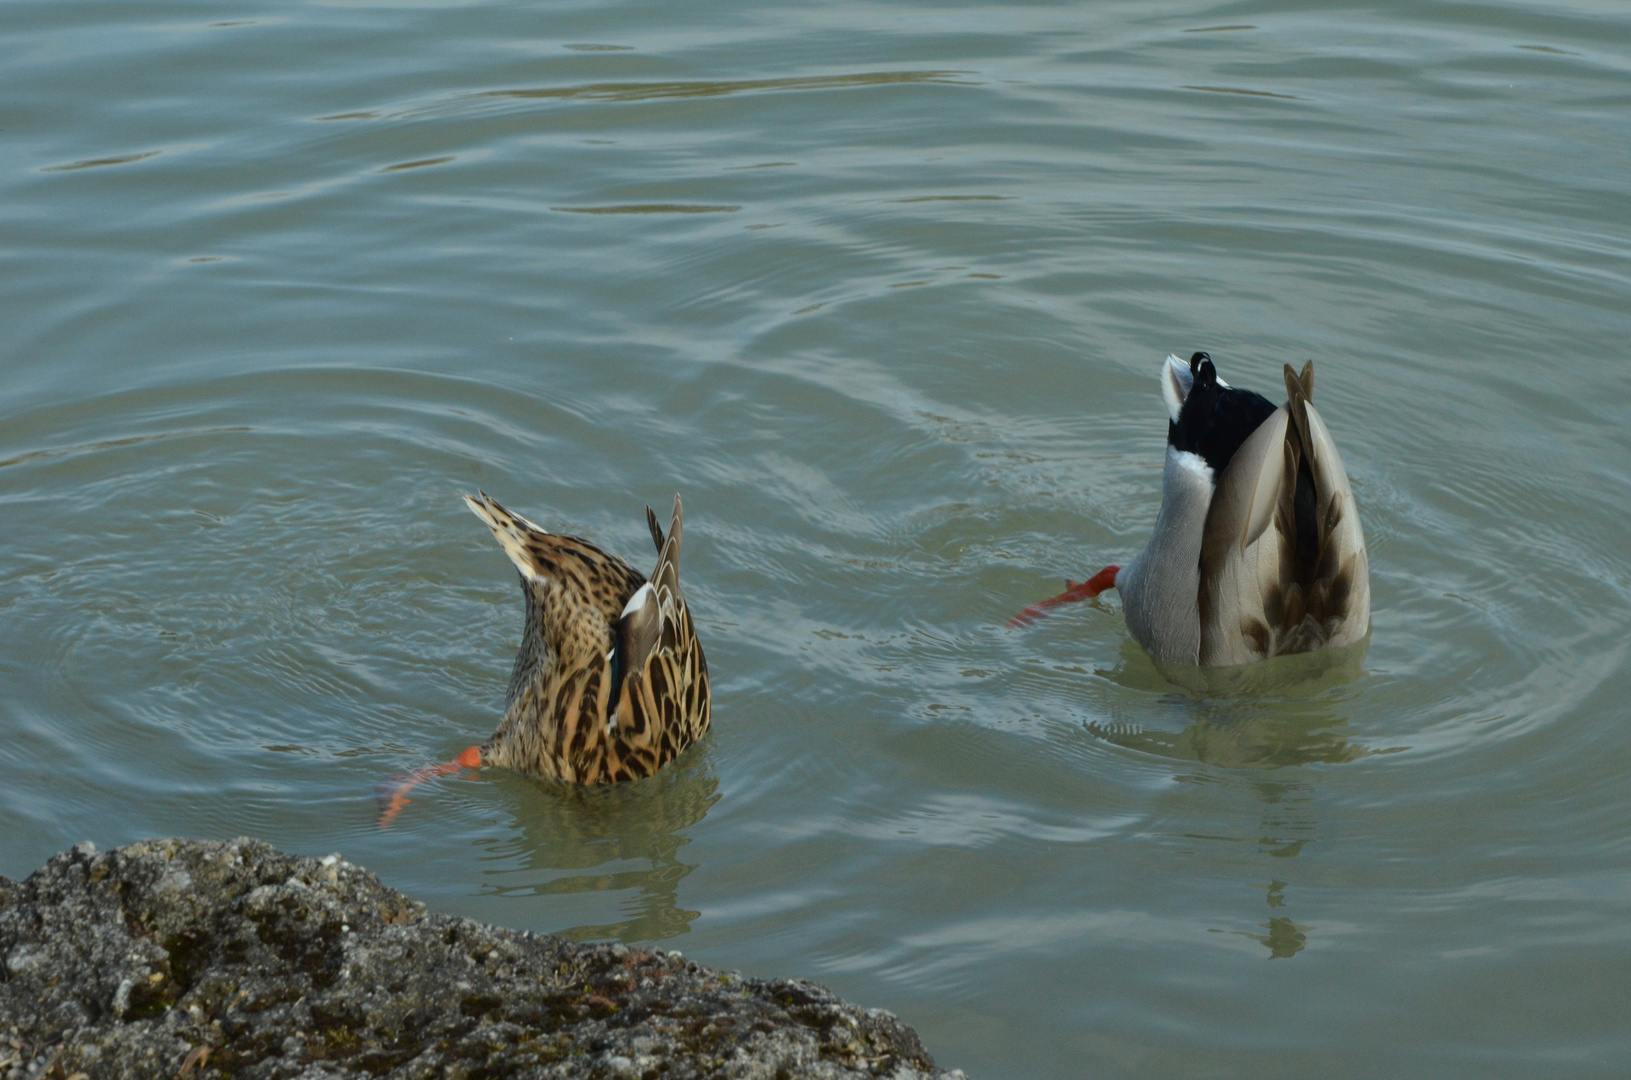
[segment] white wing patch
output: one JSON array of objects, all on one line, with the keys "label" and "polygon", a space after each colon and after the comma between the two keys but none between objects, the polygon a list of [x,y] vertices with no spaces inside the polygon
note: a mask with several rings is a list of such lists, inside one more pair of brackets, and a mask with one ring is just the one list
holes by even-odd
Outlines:
[{"label": "white wing patch", "polygon": [[648,582],[634,592],[622,611],[620,618],[628,615],[644,606],[654,590],[652,584]]}]

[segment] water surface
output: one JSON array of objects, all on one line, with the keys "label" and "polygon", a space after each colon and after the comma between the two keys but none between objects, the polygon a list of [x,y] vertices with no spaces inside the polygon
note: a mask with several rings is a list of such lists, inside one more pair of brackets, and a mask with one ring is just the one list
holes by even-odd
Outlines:
[{"label": "water surface", "polygon": [[[10,0],[0,36],[0,872],[19,877],[74,841],[253,834],[300,853],[342,852],[440,910],[579,937],[651,942],[754,975],[805,975],[912,1022],[941,1061],[981,1077],[1618,1077],[1631,1068],[1631,768],[1626,340],[1631,339],[1631,12],[1611,3],[1384,3],[829,4],[77,2]],[[1128,639],[1114,595],[1012,634],[1008,615],[1142,546],[1157,507],[1165,419],[1156,378],[1162,356],[1207,348],[1231,382],[1275,394],[1281,364],[1316,361],[1318,401],[1350,468],[1370,545],[1375,628],[1362,661],[1208,696],[1165,681]],[[643,506],[686,496],[685,586],[715,675],[714,733],[658,779],[574,793],[496,773],[425,787],[388,832],[373,829],[375,780],[479,741],[499,711],[521,622],[513,571],[456,494],[479,486],[546,526],[580,532],[648,566]]]}]

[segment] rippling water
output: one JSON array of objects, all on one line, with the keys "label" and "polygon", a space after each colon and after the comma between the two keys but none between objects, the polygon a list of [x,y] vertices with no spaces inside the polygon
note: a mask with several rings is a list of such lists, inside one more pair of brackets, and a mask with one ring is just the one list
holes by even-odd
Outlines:
[{"label": "rippling water", "polygon": [[[662,943],[717,966],[811,977],[914,1023],[942,1062],[984,1077],[1610,1076],[1631,1070],[1631,723],[1630,433],[1624,353],[1631,331],[1631,15],[1622,4],[1423,2],[1336,8],[1302,3],[834,4],[77,3],[9,0],[0,39],[0,872],[19,877],[73,841],[252,834],[304,853],[340,850],[440,909],[533,929]],[[1010,634],[1009,614],[1142,545],[1157,508],[1164,421],[1156,374],[1162,356],[1205,348],[1232,382],[1274,393],[1281,363],[1316,359],[1319,401],[1352,473],[1371,549],[1375,625],[1367,653],[1324,671],[1279,671],[1225,694],[1168,684],[1130,642],[1113,595]],[[388,832],[374,830],[373,782],[484,737],[499,711],[521,619],[511,568],[456,493],[480,486],[537,520],[650,562],[642,505],[687,499],[686,585],[715,676],[714,734],[656,780],[574,793],[497,773],[427,786]]]}]

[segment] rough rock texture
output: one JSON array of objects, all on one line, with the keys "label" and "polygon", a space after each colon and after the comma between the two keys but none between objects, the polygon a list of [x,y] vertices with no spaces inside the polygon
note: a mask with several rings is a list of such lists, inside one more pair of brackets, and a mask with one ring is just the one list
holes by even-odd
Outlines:
[{"label": "rough rock texture", "polygon": [[821,987],[799,980],[761,981],[699,967],[676,954],[611,945],[587,946],[434,914],[334,855],[321,860],[286,855],[257,840],[226,843],[158,839],[99,854],[87,843],[57,857],[21,884],[0,877],[0,1076],[7,1080],[177,1077],[551,1077],[912,1078],[937,1075],[915,1032],[887,1012],[851,1007]]}]

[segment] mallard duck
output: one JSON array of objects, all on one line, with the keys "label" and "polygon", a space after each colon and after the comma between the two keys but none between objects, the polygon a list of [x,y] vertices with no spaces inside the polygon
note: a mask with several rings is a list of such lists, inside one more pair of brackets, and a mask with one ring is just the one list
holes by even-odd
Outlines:
[{"label": "mallard duck", "polygon": [[526,607],[525,627],[509,686],[504,717],[486,743],[466,749],[453,761],[419,770],[386,789],[381,825],[396,815],[410,788],[422,780],[466,768],[489,766],[580,784],[610,783],[649,777],[707,732],[712,712],[707,664],[678,581],[684,511],[677,495],[667,537],[649,506],[645,514],[659,558],[649,578],[591,542],[575,536],[548,532],[481,493],[463,500],[488,527],[519,571]]},{"label": "mallard duck", "polygon": [[1126,622],[1134,638],[1158,663],[1231,667],[1281,655],[1338,647],[1359,641],[1369,630],[1368,554],[1346,471],[1328,429],[1312,402],[1313,364],[1307,363],[1300,374],[1283,367],[1288,400],[1278,408],[1260,394],[1232,387],[1218,377],[1209,353],[1195,352],[1188,363],[1169,355],[1162,368],[1162,386],[1169,419],[1162,503],[1149,544],[1127,567],[1108,566],[1085,582],[1021,612],[1009,625],[1025,624],[1056,604],[1093,597],[1113,586],[1122,595]]}]

